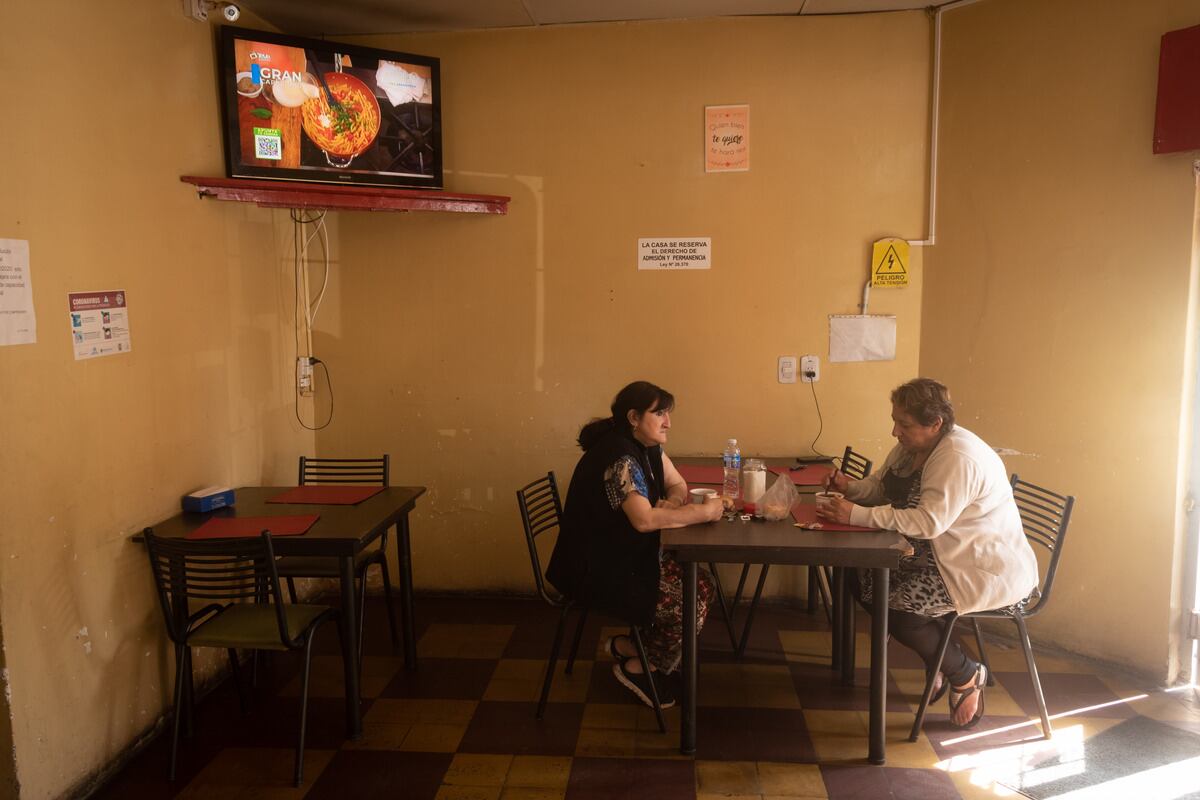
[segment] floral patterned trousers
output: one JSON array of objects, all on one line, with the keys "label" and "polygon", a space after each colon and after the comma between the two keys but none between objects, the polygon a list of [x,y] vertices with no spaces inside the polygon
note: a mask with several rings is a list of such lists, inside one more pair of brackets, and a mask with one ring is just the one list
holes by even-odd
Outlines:
[{"label": "floral patterned trousers", "polygon": [[[673,672],[681,662],[683,633],[682,611],[683,579],[683,567],[670,556],[663,554],[660,564],[659,596],[653,623],[643,634],[648,661],[663,674]],[[697,634],[702,628],[715,590],[711,575],[702,568],[697,568]]]}]

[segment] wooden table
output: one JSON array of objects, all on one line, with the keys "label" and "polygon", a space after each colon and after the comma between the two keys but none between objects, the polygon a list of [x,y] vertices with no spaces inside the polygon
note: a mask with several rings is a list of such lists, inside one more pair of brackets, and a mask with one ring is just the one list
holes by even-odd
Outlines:
[{"label": "wooden table", "polygon": [[909,552],[909,545],[900,534],[888,531],[862,532],[824,532],[796,528],[791,519],[775,522],[727,522],[722,520],[661,532],[663,550],[672,551],[684,569],[683,602],[683,649],[682,664],[684,683],[680,751],[687,756],[696,751],[697,666],[697,564],[703,562],[808,565],[827,565],[844,568],[871,568],[874,582],[871,633],[871,666],[868,761],[873,764],[885,763],[885,732],[887,605],[890,570],[897,567],[901,556]]},{"label": "wooden table", "polygon": [[417,667],[412,595],[412,565],[408,516],[425,487],[390,486],[356,505],[335,505],[267,503],[267,499],[293,487],[242,487],[235,490],[235,505],[206,513],[182,513],[153,526],[155,536],[180,539],[214,517],[262,517],[317,513],[321,517],[304,535],[273,537],[274,550],[278,556],[329,556],[338,558],[341,599],[341,636],[345,681],[347,735],[353,739],[361,737],[362,729],[357,640],[358,634],[355,582],[355,559],[358,554],[393,525],[398,526],[397,542],[405,664],[410,669]]}]

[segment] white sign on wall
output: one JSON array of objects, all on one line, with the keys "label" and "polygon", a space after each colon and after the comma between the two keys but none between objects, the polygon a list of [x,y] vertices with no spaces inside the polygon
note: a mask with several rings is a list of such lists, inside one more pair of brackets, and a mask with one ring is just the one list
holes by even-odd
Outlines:
[{"label": "white sign on wall", "polygon": [[0,239],[0,345],[28,344],[36,343],[36,319],[33,303],[31,281],[29,270],[29,244],[27,240],[9,239]]},{"label": "white sign on wall", "polygon": [[649,270],[711,269],[711,237],[652,237],[638,239],[638,270]]}]

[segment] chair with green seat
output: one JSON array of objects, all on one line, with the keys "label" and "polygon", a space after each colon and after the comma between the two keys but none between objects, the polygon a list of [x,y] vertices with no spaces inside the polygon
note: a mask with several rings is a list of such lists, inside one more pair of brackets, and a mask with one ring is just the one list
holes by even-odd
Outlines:
[{"label": "chair with green seat", "polygon": [[[257,538],[196,541],[156,537],[150,527],[143,534],[169,637],[175,646],[176,672],[174,694],[175,709],[169,765],[169,779],[175,779],[180,725],[186,717],[189,735],[193,727],[192,647],[210,647],[226,649],[243,710],[246,706],[236,650],[304,651],[302,678],[300,723],[296,752],[294,778],[296,787],[302,784],[311,649],[315,631],[325,622],[339,623],[336,610],[327,606],[284,604],[280,588],[271,536],[266,530]],[[196,612],[190,612],[189,600],[210,601]]]},{"label": "chair with green seat", "polygon": [[[303,456],[299,458],[299,486],[326,484],[341,485],[389,485],[389,455],[376,458],[315,458]],[[388,530],[380,536],[378,547],[366,549],[357,555],[355,565],[355,573],[358,584],[358,657],[361,664],[362,658],[367,569],[375,565],[380,569],[393,647],[400,643],[387,560]],[[338,558],[326,556],[287,556],[279,559],[278,572],[286,581],[291,601],[297,603],[294,579],[299,578],[338,578],[340,574]]]}]

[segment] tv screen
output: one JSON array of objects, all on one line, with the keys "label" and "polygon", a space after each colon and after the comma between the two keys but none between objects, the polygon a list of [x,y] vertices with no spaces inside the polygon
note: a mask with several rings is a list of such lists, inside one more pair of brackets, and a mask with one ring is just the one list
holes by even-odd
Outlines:
[{"label": "tv screen", "polygon": [[439,60],[435,58],[224,26],[221,33],[221,59],[227,174],[233,177],[411,187],[442,188],[442,167]]}]

